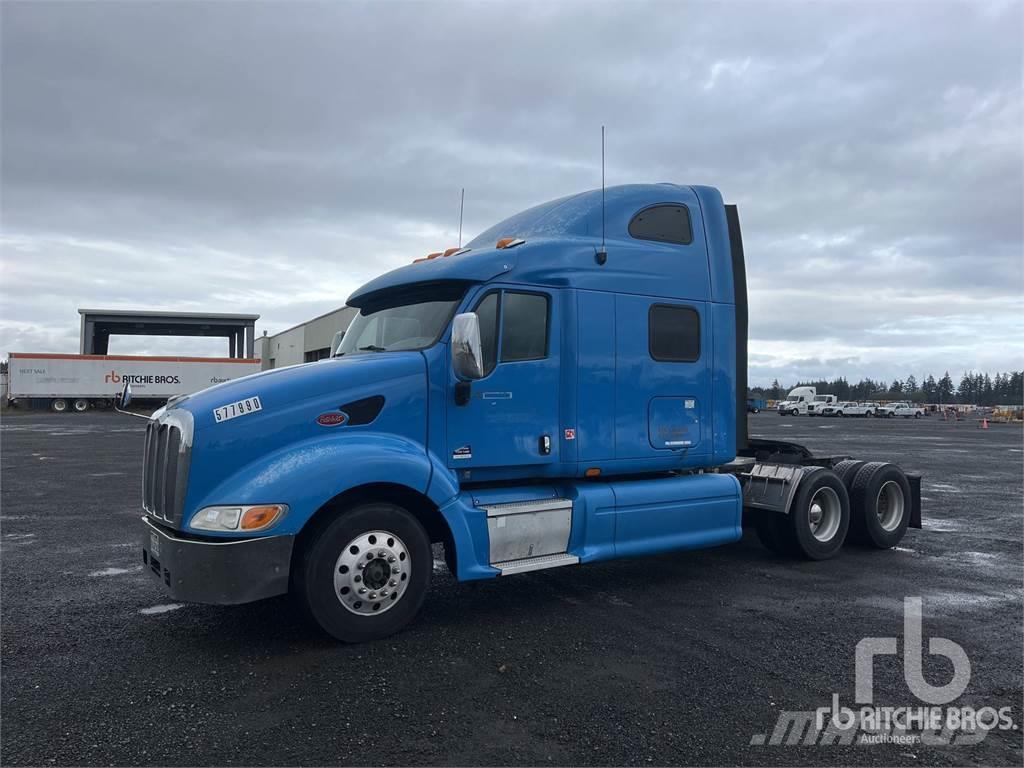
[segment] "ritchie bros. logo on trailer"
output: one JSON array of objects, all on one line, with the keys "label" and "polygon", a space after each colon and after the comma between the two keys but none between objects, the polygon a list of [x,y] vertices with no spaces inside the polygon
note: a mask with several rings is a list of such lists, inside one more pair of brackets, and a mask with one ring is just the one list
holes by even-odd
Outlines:
[{"label": "ritchie bros. logo on trailer", "polygon": [[121,384],[126,382],[132,384],[180,384],[180,377],[176,375],[150,374],[120,374],[113,370],[104,376],[105,383]]}]

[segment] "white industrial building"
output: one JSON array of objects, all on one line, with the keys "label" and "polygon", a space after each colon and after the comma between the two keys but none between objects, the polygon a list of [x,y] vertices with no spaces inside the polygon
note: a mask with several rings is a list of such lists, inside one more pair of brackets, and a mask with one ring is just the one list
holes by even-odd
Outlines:
[{"label": "white industrial building", "polygon": [[271,336],[265,334],[256,340],[256,356],[261,359],[263,370],[316,361],[328,357],[331,351],[331,344],[337,331],[345,331],[358,309],[344,306]]}]

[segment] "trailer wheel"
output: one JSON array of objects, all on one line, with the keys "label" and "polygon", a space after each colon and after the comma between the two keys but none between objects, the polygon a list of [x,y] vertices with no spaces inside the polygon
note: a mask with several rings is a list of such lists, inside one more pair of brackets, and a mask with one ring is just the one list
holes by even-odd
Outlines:
[{"label": "trailer wheel", "polygon": [[66,412],[68,408],[68,403],[66,399],[62,398],[56,398],[51,400],[50,407],[53,412],[62,413]]},{"label": "trailer wheel", "polygon": [[88,410],[89,406],[89,401],[83,398],[79,398],[74,400],[73,405],[73,410],[78,413],[82,413]]},{"label": "trailer wheel", "polygon": [[895,465],[883,462],[866,463],[857,473],[851,487],[851,505],[852,509],[851,528],[856,541],[876,548],[887,549],[896,546],[905,534],[909,523],[911,499],[910,485],[903,471]]},{"label": "trailer wheel", "polygon": [[357,506],[327,523],[304,549],[296,573],[296,591],[311,616],[327,633],[344,642],[363,642],[382,638],[401,630],[416,615],[425,597],[433,566],[432,552],[429,538],[420,522],[403,508],[389,503],[371,503]]},{"label": "trailer wheel", "polygon": [[838,554],[845,540],[850,521],[850,502],[847,490],[840,477],[830,469],[817,469],[805,472],[799,484],[788,514],[784,519],[786,524],[780,530],[796,555],[807,559],[822,560],[833,557]]}]

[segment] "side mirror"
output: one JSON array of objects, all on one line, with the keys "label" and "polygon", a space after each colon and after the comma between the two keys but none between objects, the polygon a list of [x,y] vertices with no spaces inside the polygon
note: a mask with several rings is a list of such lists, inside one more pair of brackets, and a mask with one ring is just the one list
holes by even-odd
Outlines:
[{"label": "side mirror", "polygon": [[121,392],[118,396],[116,402],[118,408],[123,409],[128,407],[132,399],[132,393],[130,383],[126,382]]},{"label": "side mirror", "polygon": [[346,331],[340,330],[334,336],[331,345],[330,356],[334,357],[337,353],[340,347]]},{"label": "side mirror", "polygon": [[455,375],[462,380],[473,380],[483,378],[483,363],[480,332],[479,319],[476,313],[470,312],[456,315],[453,320],[451,339],[452,357],[452,365]]}]

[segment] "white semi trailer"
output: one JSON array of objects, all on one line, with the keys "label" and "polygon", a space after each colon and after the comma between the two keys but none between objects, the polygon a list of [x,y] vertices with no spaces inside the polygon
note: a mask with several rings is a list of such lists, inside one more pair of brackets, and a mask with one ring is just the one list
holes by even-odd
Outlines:
[{"label": "white semi trailer", "polygon": [[173,397],[190,394],[222,382],[259,372],[261,360],[248,358],[167,357],[30,353],[13,353],[9,355],[9,385],[7,395],[9,404],[44,404],[57,412],[75,411],[84,412],[90,408],[109,407],[126,382],[130,384],[136,399],[165,401]]}]

